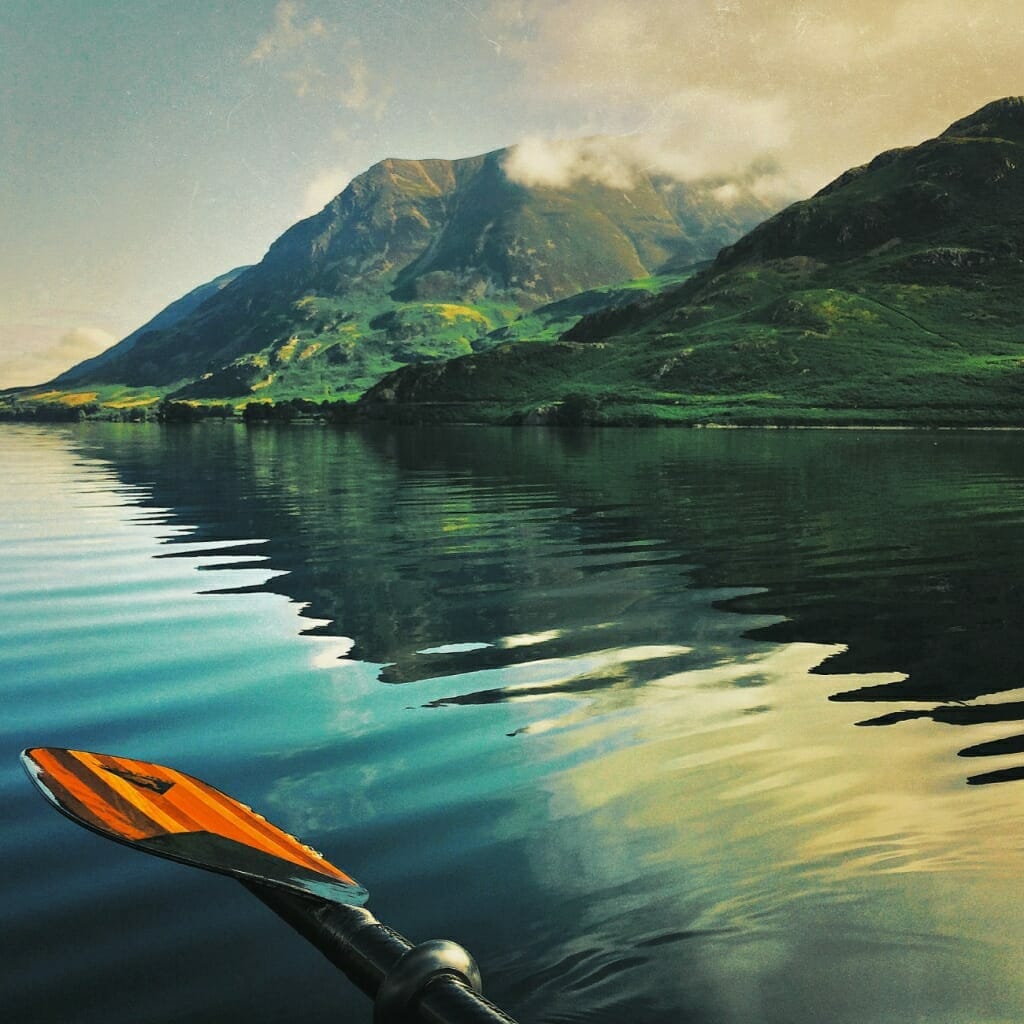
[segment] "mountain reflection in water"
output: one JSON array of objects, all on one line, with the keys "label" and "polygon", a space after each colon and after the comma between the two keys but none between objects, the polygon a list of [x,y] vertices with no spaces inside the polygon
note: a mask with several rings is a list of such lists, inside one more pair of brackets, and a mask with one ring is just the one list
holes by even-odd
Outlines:
[{"label": "mountain reflection in water", "polygon": [[[987,1024],[1024,1020],[1020,879],[1024,864],[1024,789],[994,783],[1024,776],[1024,698],[1020,684],[1019,595],[1024,579],[1024,465],[1019,434],[728,431],[360,430],[89,426],[42,436],[63,487],[122,511],[141,539],[116,556],[132,587],[92,596],[65,624],[104,674],[94,685],[67,678],[68,707],[35,698],[12,711],[42,743],[49,728],[82,744],[180,763],[250,802],[319,847],[369,887],[375,912],[416,938],[450,933],[480,958],[491,996],[533,1024],[579,1021],[878,1024],[917,1020]],[[79,1021],[156,1020],[280,1019],[280,991],[302,991],[305,1020],[333,1019],[337,993],[307,983],[307,951],[281,952],[280,980],[261,970],[253,948],[281,948],[275,922],[199,900],[200,938],[194,921],[167,924],[177,889],[133,885],[108,936],[97,908],[117,903],[112,873],[91,863],[67,880],[71,903],[8,910],[31,935],[99,933],[88,967],[124,939],[124,919],[143,932],[133,954],[159,991],[148,1016],[99,1000],[77,1014]],[[43,653],[21,639],[8,656],[25,694],[54,690]],[[195,949],[187,1001],[157,961]],[[109,606],[111,643],[139,645],[138,664],[106,655],[97,635]],[[73,533],[48,571],[57,579],[75,546],[99,558],[89,532]],[[17,804],[24,836],[47,835],[46,808]],[[62,987],[36,971],[30,992],[57,1001]],[[214,996],[217,963],[246,982]],[[27,545],[24,562],[43,572],[47,544]],[[47,872],[68,871],[41,840]],[[19,893],[46,892],[47,880],[31,875]],[[229,932],[253,937],[237,951],[220,940]]]},{"label": "mountain reflection in water", "polygon": [[[993,698],[1021,689],[1024,653],[1019,620],[1024,583],[1024,472],[1019,435],[867,432],[513,432],[457,429],[330,434],[269,429],[226,438],[215,431],[166,431],[149,445],[100,428],[93,441],[126,481],[152,486],[155,500],[198,528],[183,541],[255,536],[269,539],[248,549],[261,560],[247,563],[237,545],[227,552],[244,567],[265,563],[282,572],[264,586],[307,606],[313,634],[352,636],[350,657],[381,664],[380,679],[390,684],[492,671],[588,652],[598,629],[605,649],[678,641],[680,589],[692,586],[691,600],[774,621],[742,627],[747,636],[779,643],[803,641],[843,646],[814,672],[844,674],[897,673],[897,678],[834,693],[834,701],[944,704],[870,719],[862,724],[891,724],[917,717],[961,725],[1024,721],[1024,711],[1014,702],[993,707]],[[538,685],[575,692],[618,684],[642,685],[666,666],[642,659]],[[686,657],[716,661],[715,630],[732,636],[736,623],[704,616],[702,642]],[[466,652],[421,653],[438,637],[506,637]],[[530,691],[505,685],[446,698],[453,704],[525,697]],[[1019,754],[1010,738],[967,747],[965,757]],[[971,780],[990,781],[1020,777],[1024,762]],[[966,713],[963,703],[987,698]]]}]

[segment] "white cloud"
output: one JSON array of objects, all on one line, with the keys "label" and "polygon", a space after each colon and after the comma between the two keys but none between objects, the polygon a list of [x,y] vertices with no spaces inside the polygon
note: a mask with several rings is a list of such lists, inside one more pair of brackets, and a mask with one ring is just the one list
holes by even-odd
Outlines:
[{"label": "white cloud", "polygon": [[317,172],[305,189],[302,217],[307,217],[319,212],[328,203],[343,190],[352,178],[351,172],[342,167],[334,167]]},{"label": "white cloud", "polygon": [[505,172],[511,180],[529,187],[567,188],[577,181],[586,180],[625,190],[633,186],[639,165],[628,141],[616,138],[600,138],[565,140],[547,140],[540,138],[530,138],[513,147],[505,161]]},{"label": "white cloud", "polygon": [[36,324],[2,324],[0,328],[0,387],[14,387],[31,386],[46,382],[81,361],[99,354],[116,342],[117,338],[107,331],[97,327],[81,326],[69,330],[55,340],[52,330]]},{"label": "white cloud", "polygon": [[302,7],[296,0],[280,0],[274,11],[274,19],[272,28],[260,38],[248,57],[249,62],[260,62],[270,57],[301,49],[312,41],[326,37],[328,33],[327,25],[321,18],[313,18],[300,22]]},{"label": "white cloud", "polygon": [[288,83],[296,98],[318,101],[379,120],[383,115],[390,95],[390,88],[385,78],[377,73],[364,57],[359,43],[352,35],[343,33],[340,26],[327,22],[323,18],[306,16],[302,4],[295,0],[282,0],[275,8],[272,26],[259,40],[248,56],[247,63],[259,65],[267,72],[278,76]]},{"label": "white cloud", "polygon": [[792,135],[792,126],[782,105],[770,100],[755,99],[747,100],[695,90],[663,103],[658,123],[637,134],[569,139],[530,138],[512,148],[504,167],[510,179],[530,187],[568,188],[576,181],[587,180],[618,189],[630,189],[641,175],[668,177],[686,183],[714,181],[715,187],[726,188],[719,198],[733,203],[754,194],[762,198],[781,201],[795,199],[806,191],[806,181],[780,173],[778,162]]},{"label": "white cloud", "polygon": [[799,0],[632,0],[494,0],[487,12],[487,30],[501,45],[504,58],[520,63],[520,102],[578,112],[578,132],[642,133],[662,138],[657,159],[683,177],[735,168],[764,156],[783,159],[791,177],[798,171],[804,189],[814,189],[847,167],[864,162],[885,148],[919,142],[992,99],[1021,92],[1020,54],[1024,51],[1024,23],[1016,0],[895,0]]},{"label": "white cloud", "polygon": [[732,182],[727,183],[713,188],[711,192],[713,198],[718,202],[724,205],[728,206],[737,202],[742,197],[742,191],[736,183]]},{"label": "white cloud", "polygon": [[390,88],[381,77],[376,75],[362,56],[354,55],[348,61],[345,70],[349,80],[338,80],[338,99],[345,108],[355,112],[368,113],[378,120],[383,116],[391,92]]}]

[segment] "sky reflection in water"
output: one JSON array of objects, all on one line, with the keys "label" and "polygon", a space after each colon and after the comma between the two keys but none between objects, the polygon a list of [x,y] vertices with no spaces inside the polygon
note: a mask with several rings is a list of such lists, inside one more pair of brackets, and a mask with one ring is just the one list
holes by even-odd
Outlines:
[{"label": "sky reflection in water", "polygon": [[[82,745],[175,763],[233,791],[326,852],[368,886],[376,913],[418,938],[451,933],[481,958],[490,993],[528,1020],[745,1021],[1018,1021],[1024,1014],[1020,927],[1021,801],[1017,785],[964,786],[967,775],[1016,771],[1020,756],[1018,597],[1024,580],[1018,436],[818,433],[451,431],[408,433],[95,427],[68,433],[5,431],[4,458],[21,497],[9,493],[7,524],[4,657],[23,687],[4,732],[5,748],[74,736]],[[311,956],[240,903],[203,912],[201,929],[169,926],[161,907],[181,880],[141,883],[139,972],[197,942],[205,953],[146,1020],[251,1018],[273,1020],[279,1006],[247,956],[222,944],[240,914],[254,942],[274,949],[279,981],[314,1021],[346,1004],[342,986],[310,993]],[[53,930],[114,949],[115,935],[97,908],[127,898],[102,869],[92,882],[52,854],[45,868],[82,892],[70,908],[42,895]],[[78,846],[4,776],[4,799],[16,797],[22,838],[3,855],[27,865],[44,838]],[[56,1010],[80,988],[39,971],[25,992]],[[43,654],[35,638],[62,633],[65,660]],[[75,1019],[122,1019],[100,997]],[[121,863],[122,851],[95,851],[89,864]],[[46,883],[26,867],[29,890]],[[224,973],[245,979],[225,992]]]}]

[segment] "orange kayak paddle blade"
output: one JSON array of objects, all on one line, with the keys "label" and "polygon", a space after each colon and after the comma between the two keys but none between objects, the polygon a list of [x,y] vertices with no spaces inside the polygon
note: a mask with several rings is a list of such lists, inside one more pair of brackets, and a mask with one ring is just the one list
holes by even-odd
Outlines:
[{"label": "orange kayak paddle blade", "polygon": [[202,781],[177,770],[149,762],[103,754],[58,748],[36,747],[25,750],[20,758],[33,782],[53,806],[80,825],[136,849],[257,884],[262,884],[334,903],[362,906],[369,895],[355,880],[294,837],[271,824],[253,810]]}]

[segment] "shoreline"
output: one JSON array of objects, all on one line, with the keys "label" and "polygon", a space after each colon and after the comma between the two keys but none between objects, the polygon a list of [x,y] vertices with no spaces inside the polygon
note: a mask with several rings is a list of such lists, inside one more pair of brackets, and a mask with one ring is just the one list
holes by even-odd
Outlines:
[{"label": "shoreline", "polygon": [[426,428],[444,427],[561,430],[633,430],[786,431],[864,431],[887,432],[1024,432],[1024,424],[944,423],[841,423],[816,422],[797,423],[748,422],[744,423],[715,421],[695,422],[652,419],[646,422],[615,421],[571,423],[481,419],[424,419],[358,416],[335,420],[321,417],[303,417],[291,419],[246,421],[243,417],[200,417],[190,421],[157,419],[123,419],[100,417],[68,418],[0,415],[0,428],[6,425],[73,427],[90,424],[106,424],[136,427],[156,426],[177,428],[184,427],[232,425],[258,429],[287,427]]}]

